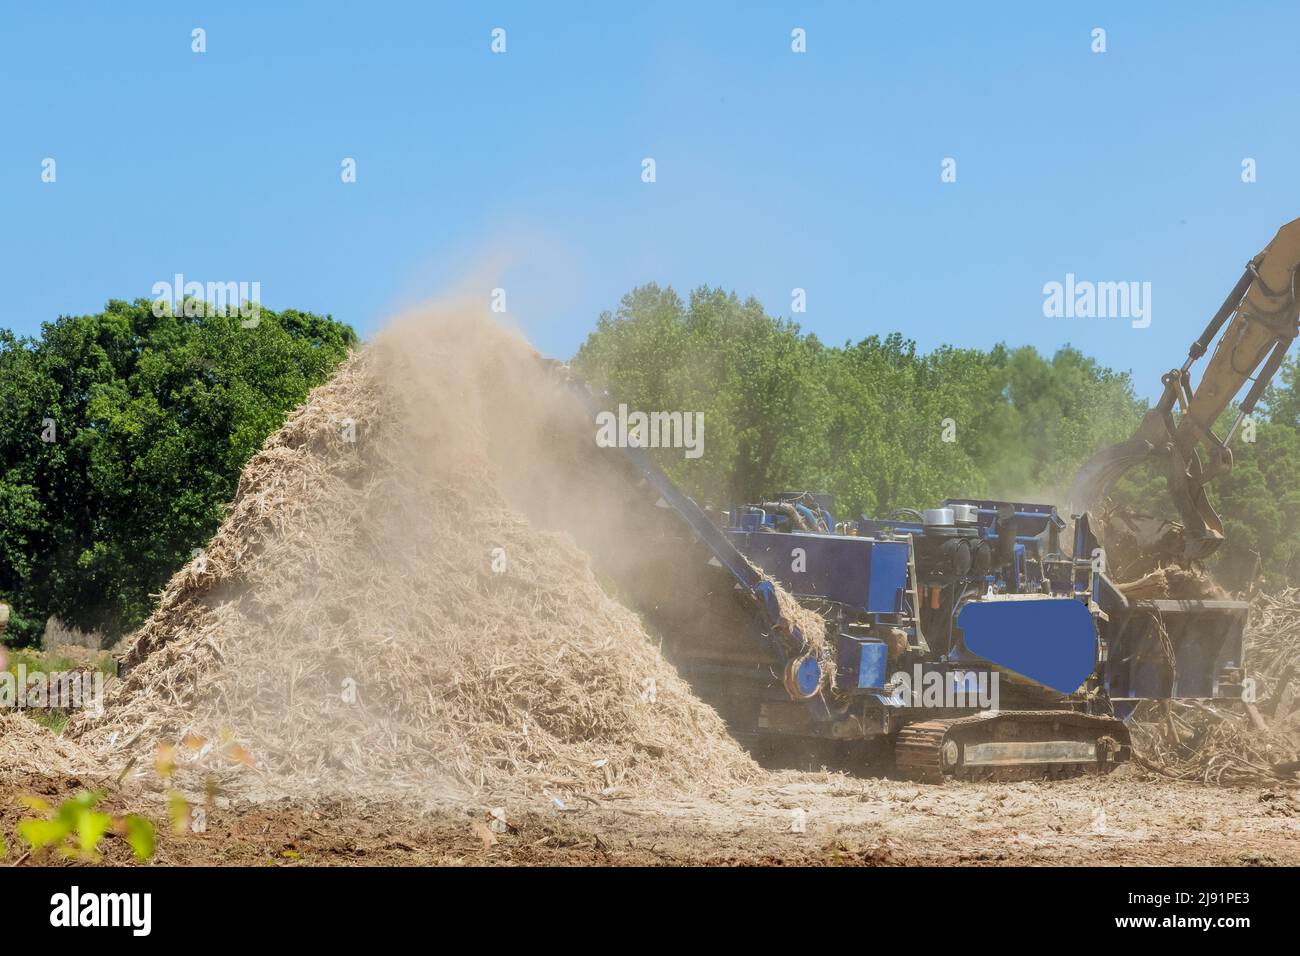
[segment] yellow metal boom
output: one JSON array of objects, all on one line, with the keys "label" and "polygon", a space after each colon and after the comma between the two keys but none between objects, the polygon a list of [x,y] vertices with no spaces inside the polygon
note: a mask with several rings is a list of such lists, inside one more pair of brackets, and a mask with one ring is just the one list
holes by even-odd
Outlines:
[{"label": "yellow metal boom", "polygon": [[[1081,510],[1097,503],[1121,474],[1141,462],[1155,460],[1163,463],[1169,491],[1184,524],[1184,557],[1199,560],[1214,551],[1223,540],[1222,523],[1206,496],[1206,486],[1216,475],[1231,468],[1232,456],[1227,444],[1244,418],[1252,413],[1267,384],[1276,373],[1297,332],[1300,308],[1297,304],[1297,274],[1300,269],[1300,222],[1299,218],[1283,226],[1268,245],[1254,259],[1199,338],[1191,345],[1186,363],[1162,376],[1164,390],[1159,401],[1144,417],[1132,439],[1096,453],[1077,474],[1071,496],[1073,507]],[[1255,382],[1240,405],[1236,419],[1223,440],[1213,433],[1213,424],[1251,378]],[[1189,370],[1219,336],[1199,385],[1193,391]]]}]

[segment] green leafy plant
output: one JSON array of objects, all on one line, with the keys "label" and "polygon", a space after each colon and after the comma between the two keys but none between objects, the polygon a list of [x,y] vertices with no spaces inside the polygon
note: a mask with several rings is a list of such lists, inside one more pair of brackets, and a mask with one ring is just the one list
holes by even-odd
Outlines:
[{"label": "green leafy plant", "polygon": [[104,795],[102,791],[83,791],[53,807],[41,798],[28,796],[21,798],[24,804],[42,816],[21,819],[17,827],[19,836],[35,851],[48,848],[64,857],[93,861],[98,860],[100,842],[111,833],[122,837],[127,841],[139,861],[147,860],[155,851],[154,826],[145,818],[132,814],[118,817],[96,810]]}]

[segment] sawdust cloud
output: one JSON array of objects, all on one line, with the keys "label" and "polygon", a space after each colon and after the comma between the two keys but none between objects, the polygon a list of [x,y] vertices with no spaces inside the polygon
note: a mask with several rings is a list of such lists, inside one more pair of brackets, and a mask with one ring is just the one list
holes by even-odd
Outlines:
[{"label": "sawdust cloud", "polygon": [[[503,792],[524,794],[617,793],[722,787],[757,772],[712,709],[698,700],[653,644],[639,617],[601,588],[587,553],[637,555],[624,539],[627,490],[615,473],[590,466],[595,435],[570,390],[549,373],[522,338],[494,323],[477,307],[451,300],[399,316],[298,410],[246,466],[228,516],[204,553],[175,575],[128,653],[129,674],[110,691],[104,716],[80,715],[67,732],[78,744],[117,764],[177,741],[182,774],[205,775],[243,793],[444,797]],[[626,563],[613,577],[661,588],[650,568],[637,576]]]}]

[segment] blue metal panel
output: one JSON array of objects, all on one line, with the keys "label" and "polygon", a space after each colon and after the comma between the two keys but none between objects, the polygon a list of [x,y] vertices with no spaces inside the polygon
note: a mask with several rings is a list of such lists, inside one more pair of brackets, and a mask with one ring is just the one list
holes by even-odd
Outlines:
[{"label": "blue metal panel", "polygon": [[883,642],[871,639],[864,639],[842,634],[838,638],[836,650],[836,685],[847,692],[857,689],[878,689],[883,687],[887,678],[888,648]]},{"label": "blue metal panel", "polygon": [[906,542],[880,542],[865,538],[839,535],[769,532],[750,532],[727,528],[726,533],[741,553],[794,594],[821,597],[870,613],[895,613],[899,607],[899,593],[906,585],[908,546]]},{"label": "blue metal panel", "polygon": [[1094,671],[1096,655],[1096,631],[1092,616],[1085,604],[1072,598],[973,602],[965,605],[958,614],[957,625],[962,630],[965,649],[976,656],[1064,694],[1073,693]]},{"label": "blue metal panel", "polygon": [[899,610],[900,594],[907,586],[909,547],[906,542],[875,542],[871,550],[870,589],[866,610],[872,613],[894,613]]},{"label": "blue metal panel", "polygon": [[859,647],[858,688],[881,688],[885,685],[888,654],[888,648],[883,642],[863,642]]}]

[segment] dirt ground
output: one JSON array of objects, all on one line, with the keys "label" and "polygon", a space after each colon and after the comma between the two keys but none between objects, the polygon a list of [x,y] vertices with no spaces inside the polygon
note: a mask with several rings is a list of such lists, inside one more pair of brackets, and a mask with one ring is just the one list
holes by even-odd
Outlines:
[{"label": "dirt ground", "polygon": [[[1220,789],[1149,778],[1133,767],[1109,777],[1054,782],[921,785],[874,778],[788,772],[774,774],[763,784],[720,794],[653,801],[569,799],[563,809],[554,804],[504,805],[505,831],[493,832],[490,804],[433,807],[423,812],[400,806],[349,801],[244,803],[221,801],[209,810],[205,832],[172,833],[161,795],[127,785],[64,776],[12,775],[0,783],[0,825],[9,847],[9,864],[20,860],[17,820],[32,813],[18,799],[22,794],[61,799],[87,787],[106,788],[105,810],[143,812],[155,820],[160,835],[153,865],[555,865],[1300,865],[1300,792],[1295,787]],[[102,845],[104,864],[133,864],[125,842],[109,837]],[[61,859],[43,853],[21,861],[21,865],[65,864]]]}]

